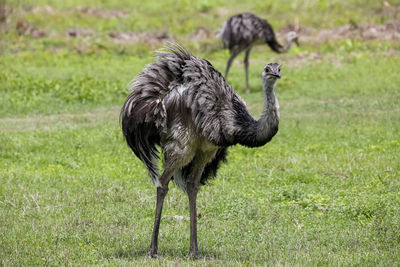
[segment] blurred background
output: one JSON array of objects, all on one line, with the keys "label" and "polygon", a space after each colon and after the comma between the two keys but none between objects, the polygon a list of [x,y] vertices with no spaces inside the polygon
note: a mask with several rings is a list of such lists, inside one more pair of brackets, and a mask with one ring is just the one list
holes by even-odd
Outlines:
[{"label": "blurred background", "polygon": [[[266,46],[257,46],[251,55],[251,86],[260,88],[259,76],[261,65],[274,60],[278,60],[293,68],[327,60],[336,65],[342,61],[363,56],[361,52],[398,54],[400,34],[399,13],[399,3],[395,1],[353,0],[349,1],[333,0],[259,1],[144,1],[36,1],[0,0],[2,74],[2,95],[0,114],[17,114],[27,112],[27,105],[33,108],[29,111],[48,112],[63,109],[70,109],[72,105],[83,103],[89,105],[120,103],[126,94],[123,88],[151,59],[153,52],[168,41],[179,42],[198,56],[207,57],[223,74],[229,51],[222,49],[222,42],[215,37],[216,32],[229,17],[238,13],[249,11],[269,21],[275,30],[279,40],[283,44],[283,35],[292,29],[300,35],[301,48],[292,47],[291,53],[278,56]],[[244,72],[241,58],[235,61],[234,73],[229,81],[239,91],[243,90]],[[57,103],[54,108],[40,104],[41,98],[52,99],[51,103]]]}]

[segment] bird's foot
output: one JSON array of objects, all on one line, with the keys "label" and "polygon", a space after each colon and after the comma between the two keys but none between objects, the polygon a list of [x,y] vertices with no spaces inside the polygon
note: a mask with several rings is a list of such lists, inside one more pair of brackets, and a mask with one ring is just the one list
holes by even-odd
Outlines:
[{"label": "bird's foot", "polygon": [[194,259],[195,260],[201,259],[203,258],[199,255],[198,251],[190,251],[190,258]]},{"label": "bird's foot", "polygon": [[158,256],[157,249],[151,248],[150,247],[149,256],[149,257],[154,259],[158,258]]},{"label": "bird's foot", "polygon": [[150,251],[149,256],[149,257],[153,259],[157,259],[158,258],[158,254],[156,253],[151,253]]}]

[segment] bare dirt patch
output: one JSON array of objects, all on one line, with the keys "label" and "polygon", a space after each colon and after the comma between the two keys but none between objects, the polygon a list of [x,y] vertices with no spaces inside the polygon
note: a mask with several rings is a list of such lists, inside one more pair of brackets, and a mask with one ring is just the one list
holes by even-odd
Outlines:
[{"label": "bare dirt patch", "polygon": [[324,58],[322,55],[323,54],[312,52],[314,53],[302,53],[293,57],[289,57],[283,60],[283,62],[291,66],[292,67],[300,67],[306,64],[317,63],[323,62]]},{"label": "bare dirt patch", "polygon": [[76,37],[89,36],[93,35],[94,31],[90,29],[80,28],[75,28],[73,29],[68,29],[67,31],[67,35],[71,37]]},{"label": "bare dirt patch", "polygon": [[22,36],[23,35],[29,35],[34,38],[42,38],[47,36],[47,33],[43,30],[35,27],[30,24],[26,21],[25,20],[21,20],[16,23],[15,29],[18,34]]},{"label": "bare dirt patch", "polygon": [[[286,66],[294,67],[296,68],[309,64],[320,63],[324,61],[328,61],[336,65],[340,65],[340,61],[332,54],[322,55],[321,53],[311,52],[307,52],[296,55],[285,54],[281,54],[278,56],[269,58],[268,60],[272,62],[276,61]],[[265,63],[265,59],[259,60],[261,59],[252,58],[251,60],[252,62],[256,62]],[[237,63],[240,64],[244,64],[241,62]]]},{"label": "bare dirt patch", "polygon": [[114,39],[117,43],[126,44],[132,44],[140,42],[142,43],[146,43],[153,46],[168,41],[173,41],[173,38],[171,37],[166,33],[150,33],[146,32],[140,33],[128,32],[124,32],[110,31],[108,34],[110,38]]},{"label": "bare dirt patch", "polygon": [[11,14],[12,10],[12,9],[6,6],[4,0],[0,0],[0,24],[2,24],[6,22],[9,15]]},{"label": "bare dirt patch", "polygon": [[380,15],[384,17],[388,17],[394,19],[398,19],[399,16],[400,18],[400,5],[392,5],[388,2],[387,1],[383,1],[382,4],[382,9],[380,13],[381,13]]},{"label": "bare dirt patch", "polygon": [[33,7],[30,11],[30,12],[35,14],[40,13],[53,14],[55,13],[54,9],[51,6],[47,5],[43,5],[45,6],[41,6]]},{"label": "bare dirt patch", "polygon": [[[201,26],[196,29],[196,31],[191,35],[190,35],[189,39],[192,41],[197,42],[203,40],[208,39],[213,36],[212,32],[209,29],[202,26]],[[215,37],[215,34],[214,35]]]},{"label": "bare dirt patch", "polygon": [[289,24],[278,30],[278,33],[283,35],[290,31],[296,31],[300,37],[300,41],[317,44],[325,43],[334,40],[348,39],[371,40],[400,40],[400,21],[393,20],[385,24],[350,24],[335,28],[318,30],[311,27],[302,26],[302,25]]},{"label": "bare dirt patch", "polygon": [[88,15],[104,18],[114,18],[123,17],[127,16],[127,13],[123,11],[119,10],[106,10],[98,8],[90,7],[83,7],[79,6],[75,9],[79,12],[83,14]]},{"label": "bare dirt patch", "polygon": [[221,7],[217,9],[217,14],[220,16],[226,16],[230,14],[234,14],[232,13],[237,12],[231,8],[223,7]]},{"label": "bare dirt patch", "polygon": [[[117,10],[105,10],[100,8],[90,7],[77,6],[77,7],[73,9],[68,11],[67,13],[76,12],[80,13],[80,14],[93,16],[103,18],[115,18],[124,17],[128,15],[125,11]],[[62,11],[54,9],[52,6],[48,5],[45,5],[41,6],[37,6],[33,7],[27,11],[27,12],[35,14],[42,14],[53,15]]]}]

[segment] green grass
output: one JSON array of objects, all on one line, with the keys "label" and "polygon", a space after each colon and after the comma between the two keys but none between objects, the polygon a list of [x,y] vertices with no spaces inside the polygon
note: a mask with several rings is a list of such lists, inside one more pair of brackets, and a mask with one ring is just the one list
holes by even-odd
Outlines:
[{"label": "green grass", "polygon": [[[159,260],[147,258],[154,218],[155,190],[143,166],[125,144],[118,123],[119,109],[128,93],[125,86],[144,66],[152,61],[152,47],[142,43],[127,45],[114,44],[105,33],[113,25],[123,31],[141,31],[154,21],[141,21],[137,28],[129,29],[132,18],[110,19],[78,16],[74,10],[76,5],[95,6],[93,1],[75,1],[38,1],[50,5],[63,16],[59,23],[44,23],[56,20],[56,16],[23,15],[14,12],[7,27],[22,17],[37,26],[56,32],[53,36],[37,39],[18,35],[14,31],[2,32],[0,63],[0,262],[3,266],[70,265],[213,265],[274,265],[305,266],[326,265],[395,266],[400,262],[400,134],[399,83],[400,55],[390,51],[399,49],[398,42],[382,41],[341,40],[317,45],[306,43],[284,55],[276,55],[265,47],[256,47],[251,55],[250,74],[251,94],[244,94],[244,77],[242,57],[234,62],[228,80],[244,99],[254,117],[259,117],[262,108],[260,70],[272,59],[283,64],[283,76],[276,89],[281,109],[280,129],[276,137],[264,147],[253,149],[237,146],[230,148],[228,159],[210,185],[202,187],[198,199],[198,236],[200,253],[206,258],[196,261],[189,259],[189,214],[187,197],[172,184],[166,199],[159,239]],[[170,30],[197,55],[204,57],[220,70],[224,70],[228,55],[212,37],[200,44],[188,40],[187,36],[203,17],[205,26],[213,30],[223,18],[214,16],[224,2],[202,1],[193,6],[187,1],[177,1],[178,17],[168,1],[158,7],[154,2],[104,1],[96,6],[105,9],[125,9],[137,12],[140,16],[155,15],[154,31],[160,31],[163,18],[168,18]],[[330,13],[319,27],[337,26],[348,22],[352,14],[365,22],[381,22],[379,2],[356,1],[316,1],[312,9],[310,0],[278,3],[232,1],[228,8],[239,12],[247,3],[250,10],[267,10],[280,26],[290,22],[296,9],[301,20],[312,26],[316,19]],[[87,23],[98,32],[94,36],[74,39],[64,37],[63,29]],[[321,63],[311,59],[298,65],[298,57],[308,53],[317,53],[322,56]],[[34,6],[34,1],[10,2],[19,12]],[[186,26],[180,24],[181,19],[187,21]]]}]

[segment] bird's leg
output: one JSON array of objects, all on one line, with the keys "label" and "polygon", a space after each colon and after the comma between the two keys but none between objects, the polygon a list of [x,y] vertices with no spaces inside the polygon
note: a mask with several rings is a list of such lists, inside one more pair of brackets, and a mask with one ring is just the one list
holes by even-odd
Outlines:
[{"label": "bird's leg", "polygon": [[164,199],[167,194],[168,190],[168,184],[172,176],[173,172],[169,170],[165,170],[163,174],[160,178],[161,187],[157,187],[157,200],[156,207],[155,220],[154,224],[151,244],[149,253],[150,257],[155,258],[157,257],[158,245],[158,236],[160,223]]},{"label": "bird's leg", "polygon": [[155,220],[153,230],[152,239],[149,253],[150,257],[155,258],[157,257],[158,245],[158,236],[162,210],[163,204],[164,199],[168,191],[168,187],[164,188],[160,187],[157,187],[157,198],[156,209]]},{"label": "bird's leg", "polygon": [[190,252],[191,256],[195,258],[199,258],[197,240],[197,221],[196,200],[199,187],[199,183],[195,181],[189,181],[187,184],[187,191],[189,200],[190,214]]},{"label": "bird's leg", "polygon": [[226,80],[229,72],[229,70],[233,61],[239,53],[240,52],[235,51],[231,51],[231,55],[227,63],[227,65],[225,73],[225,78]]},{"label": "bird's leg", "polygon": [[196,204],[197,194],[199,189],[201,177],[206,163],[212,159],[215,155],[215,153],[211,154],[203,154],[197,155],[192,162],[194,163],[192,167],[191,172],[187,179],[187,192],[189,201],[190,215],[190,252],[191,256],[195,258],[199,258],[197,239],[197,217]]},{"label": "bird's leg", "polygon": [[246,50],[245,54],[244,63],[246,79],[246,93],[250,93],[250,89],[249,85],[248,76],[249,58],[249,56],[251,49],[251,47],[250,47]]}]

